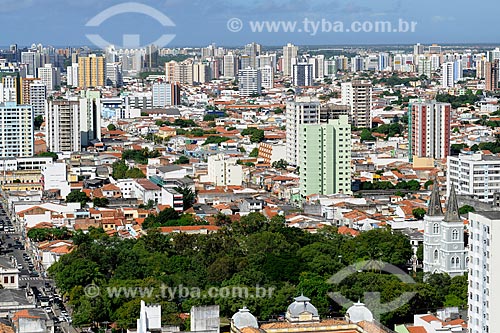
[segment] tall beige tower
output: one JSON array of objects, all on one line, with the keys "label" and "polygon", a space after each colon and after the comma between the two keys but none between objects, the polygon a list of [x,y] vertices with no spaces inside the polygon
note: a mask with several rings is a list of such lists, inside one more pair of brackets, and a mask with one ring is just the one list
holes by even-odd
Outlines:
[{"label": "tall beige tower", "polygon": [[79,57],[78,62],[78,88],[85,88],[105,86],[105,71],[106,73],[105,64],[105,56],[99,56],[92,54],[86,57]]}]

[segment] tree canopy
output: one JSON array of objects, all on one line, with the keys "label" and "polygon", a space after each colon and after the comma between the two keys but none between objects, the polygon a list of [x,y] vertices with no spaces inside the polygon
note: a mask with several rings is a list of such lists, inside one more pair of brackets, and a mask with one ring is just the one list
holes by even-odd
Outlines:
[{"label": "tree canopy", "polygon": [[[339,234],[335,227],[326,227],[314,234],[286,225],[283,216],[277,216],[269,219],[258,213],[252,213],[233,223],[225,217],[218,218],[222,231],[206,235],[174,234],[162,235],[155,226],[178,225],[186,222],[193,223],[194,219],[185,215],[180,215],[172,209],[167,209],[146,219],[147,234],[138,239],[122,239],[108,236],[102,229],[91,229],[87,235],[77,231],[73,237],[76,248],[51,266],[49,271],[63,294],[67,295],[74,310],[73,321],[76,326],[90,325],[94,322],[113,321],[121,328],[133,327],[138,314],[140,299],[162,304],[163,324],[183,324],[177,314],[190,311],[190,306],[219,304],[222,316],[230,316],[245,304],[260,320],[267,320],[283,313],[294,297],[302,293],[310,297],[322,316],[341,316],[346,312],[328,296],[327,292],[338,291],[353,300],[362,299],[364,291],[379,291],[383,301],[390,300],[407,291],[418,293],[407,305],[382,317],[382,323],[392,326],[397,320],[412,321],[414,309],[432,310],[448,304],[465,305],[467,300],[467,278],[447,279],[440,285],[432,275],[424,282],[422,273],[417,274],[415,284],[405,284],[394,276],[375,269],[354,273],[339,284],[328,283],[331,276],[347,266],[363,260],[381,260],[406,270],[406,264],[413,252],[407,236],[384,228],[363,232],[357,237]],[[158,289],[162,285],[200,288],[201,295],[206,295],[210,287],[247,287],[251,293],[256,287],[273,288],[274,292],[266,298],[214,297],[182,297],[176,294],[172,299],[162,298],[156,293],[139,298],[122,295],[111,297],[104,292],[92,299],[86,298],[83,286],[94,283],[103,291],[120,287],[150,287]]]},{"label": "tree canopy", "polygon": [[66,200],[66,202],[79,202],[83,205],[90,201],[90,199],[84,192],[80,191],[72,191],[67,195]]}]

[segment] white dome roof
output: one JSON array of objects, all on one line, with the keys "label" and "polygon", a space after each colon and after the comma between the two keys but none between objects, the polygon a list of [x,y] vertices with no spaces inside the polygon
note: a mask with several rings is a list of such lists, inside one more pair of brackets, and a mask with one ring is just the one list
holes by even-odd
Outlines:
[{"label": "white dome roof", "polygon": [[358,302],[359,303],[355,303],[347,310],[347,314],[351,322],[356,323],[363,321],[373,322],[373,315],[369,309],[362,303]]},{"label": "white dome roof", "polygon": [[305,312],[311,313],[314,316],[318,316],[318,311],[315,306],[314,306],[310,303],[310,299],[302,295],[301,296],[294,298],[294,302],[288,306],[287,312],[289,312],[292,317],[297,317],[301,314]]},{"label": "white dome roof", "polygon": [[241,309],[239,309],[239,311],[233,315],[231,319],[234,326],[240,329],[245,327],[249,327],[258,328],[258,324],[257,320],[250,312],[248,308],[244,307]]}]

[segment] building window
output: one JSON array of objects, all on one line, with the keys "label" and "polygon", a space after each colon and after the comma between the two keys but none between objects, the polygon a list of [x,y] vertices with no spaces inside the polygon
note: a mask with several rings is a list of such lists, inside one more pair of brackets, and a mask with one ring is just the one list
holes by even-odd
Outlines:
[{"label": "building window", "polygon": [[435,234],[439,234],[439,224],[437,223],[436,222],[433,226],[433,233]]},{"label": "building window", "polygon": [[6,276],[4,276],[4,284],[8,284],[8,277]]},{"label": "building window", "polygon": [[434,261],[437,261],[439,257],[439,254],[437,248],[434,252]]},{"label": "building window", "polygon": [[459,240],[459,231],[457,229],[453,229],[452,232],[452,240]]}]

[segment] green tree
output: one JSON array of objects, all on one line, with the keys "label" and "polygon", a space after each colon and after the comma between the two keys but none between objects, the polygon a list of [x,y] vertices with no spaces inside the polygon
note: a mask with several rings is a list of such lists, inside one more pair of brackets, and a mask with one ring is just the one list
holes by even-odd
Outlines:
[{"label": "green tree", "polygon": [[113,124],[109,124],[107,127],[108,130],[111,131],[115,131],[117,129],[115,125]]},{"label": "green tree", "polygon": [[125,178],[130,178],[134,179],[139,178],[146,178],[146,175],[138,168],[131,168],[125,172]]},{"label": "green tree", "polygon": [[36,155],[39,157],[51,157],[55,162],[58,158],[58,156],[57,154],[53,152],[48,151],[46,152],[41,152]]},{"label": "green tree", "polygon": [[249,157],[253,157],[254,158],[258,157],[259,149],[257,148],[253,148],[249,155]]},{"label": "green tree", "polygon": [[66,200],[66,202],[70,203],[71,202],[79,202],[83,205],[84,205],[91,200],[90,199],[84,192],[80,191],[72,191],[67,195]]},{"label": "green tree", "polygon": [[419,260],[422,261],[423,261],[424,257],[423,259],[423,244],[419,244],[419,245],[417,249],[416,255]]},{"label": "green tree", "polygon": [[34,118],[34,126],[35,130],[39,130],[41,126],[44,121],[44,120],[43,116],[39,115]]},{"label": "green tree", "polygon": [[412,213],[414,217],[418,220],[422,220],[426,212],[424,208],[420,208],[420,207],[412,210]]},{"label": "green tree", "polygon": [[113,169],[112,176],[115,179],[122,179],[127,178],[126,175],[126,173],[128,170],[129,169],[125,162],[126,161],[121,160],[116,162],[115,161],[112,165],[112,171]]},{"label": "green tree", "polygon": [[430,187],[429,186],[434,184],[434,181],[433,180],[429,180],[424,183],[424,187],[426,190]]},{"label": "green tree", "polygon": [[469,213],[470,212],[475,212],[475,208],[469,205],[465,205],[461,207],[460,206],[459,211],[460,215],[465,215]]},{"label": "green tree", "polygon": [[182,155],[173,163],[176,164],[189,164],[189,158],[184,155]]},{"label": "green tree", "polygon": [[409,190],[414,192],[420,190],[420,185],[419,181],[415,180],[411,180],[407,182],[408,187],[408,191]]},{"label": "green tree", "polygon": [[364,129],[361,131],[360,138],[362,142],[367,141],[373,141],[377,140],[373,136],[369,129]]},{"label": "green tree", "polygon": [[196,199],[196,195],[190,187],[185,185],[186,186],[175,187],[174,189],[178,192],[183,195],[183,209],[186,210],[192,207]]},{"label": "green tree", "polygon": [[272,167],[277,169],[281,169],[286,170],[286,169],[288,166],[288,164],[286,160],[281,159],[278,161],[276,161],[272,163]]},{"label": "green tree", "polygon": [[97,197],[92,200],[92,201],[95,207],[107,207],[109,204],[109,199],[105,197],[101,198]]},{"label": "green tree", "polygon": [[264,131],[262,130],[256,130],[258,131],[253,131],[255,132],[251,135],[250,140],[253,143],[258,143],[262,142],[265,136]]},{"label": "green tree", "polygon": [[209,136],[205,141],[203,144],[204,145],[212,144],[216,144],[218,145],[223,142],[230,140],[230,139],[226,137],[214,136]]},{"label": "green tree", "polygon": [[253,143],[258,143],[263,141],[265,135],[264,130],[252,127],[251,127],[244,129],[241,133],[241,135],[246,136],[250,135],[250,141]]}]

